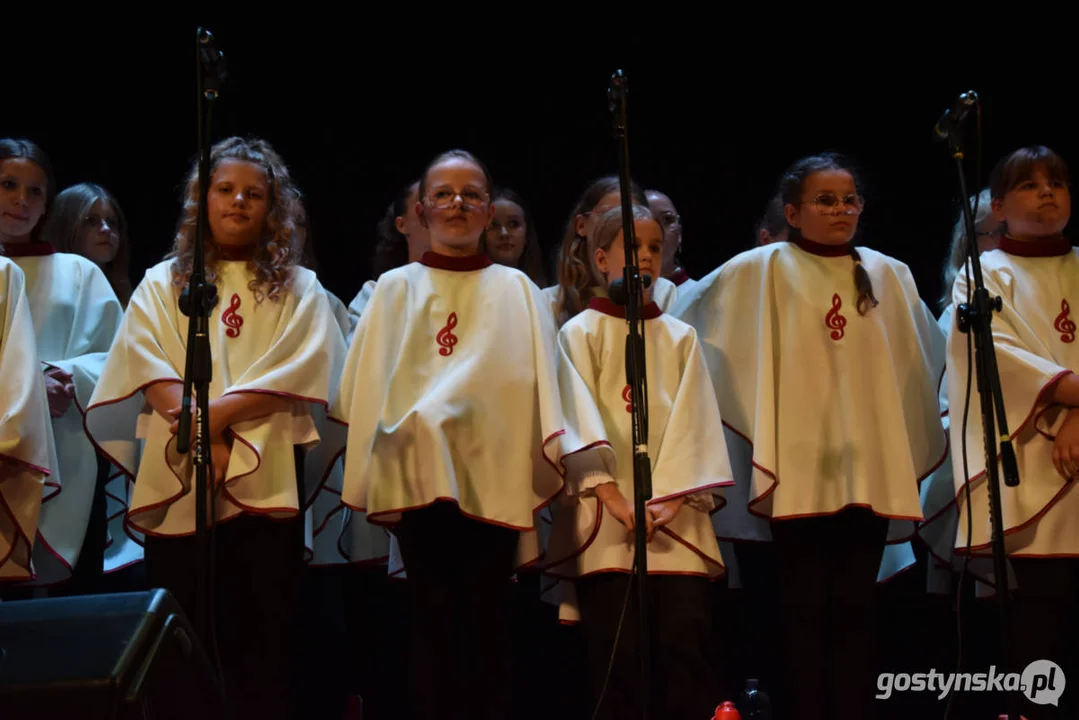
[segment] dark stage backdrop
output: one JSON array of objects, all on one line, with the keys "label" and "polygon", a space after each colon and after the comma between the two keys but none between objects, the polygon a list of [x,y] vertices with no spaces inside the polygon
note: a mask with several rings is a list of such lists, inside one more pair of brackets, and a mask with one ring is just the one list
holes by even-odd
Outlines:
[{"label": "dark stage backdrop", "polygon": [[[977,64],[941,62],[930,43],[847,54],[785,51],[758,56],[716,47],[714,58],[677,61],[641,42],[626,56],[613,51],[602,61],[575,53],[575,43],[548,34],[542,53],[515,46],[507,27],[498,32],[507,53],[477,42],[473,53],[432,38],[414,53],[398,44],[408,18],[360,31],[352,22],[304,27],[283,16],[271,25],[198,18],[164,18],[140,27],[130,15],[119,26],[92,19],[76,28],[4,37],[5,55],[39,68],[15,95],[6,91],[0,135],[30,137],[51,153],[61,187],[80,181],[100,182],[117,194],[131,225],[133,279],[168,250],[177,219],[181,186],[196,152],[194,36],[197,21],[209,25],[227,56],[230,72],[215,118],[214,139],[233,134],[264,136],[282,152],[306,196],[323,283],[347,303],[368,277],[376,223],[397,188],[414,179],[430,156],[453,147],[469,148],[488,163],[497,182],[516,188],[531,203],[548,256],[559,240],[569,209],[589,179],[618,169],[606,100],[608,77],[621,66],[630,80],[629,128],[633,176],[639,183],[668,192],[684,218],[687,269],[697,278],[753,243],[752,229],[773,191],[778,172],[800,155],[830,149],[849,153],[864,169],[867,203],[859,241],[907,262],[933,308],[940,291],[940,271],[956,210],[956,179],[945,146],[931,141],[931,129],[959,92],[974,87],[984,99],[985,175],[1002,154],[1022,144],[1047,143],[1079,168],[1070,110],[1056,74],[1038,72],[1016,51]],[[971,143],[969,177],[972,189],[978,186]],[[712,52],[710,44],[688,43],[697,52]]]}]

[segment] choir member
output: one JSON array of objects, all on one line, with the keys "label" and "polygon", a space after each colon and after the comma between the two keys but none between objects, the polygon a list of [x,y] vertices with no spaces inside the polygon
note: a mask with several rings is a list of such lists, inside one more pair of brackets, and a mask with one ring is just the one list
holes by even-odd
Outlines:
[{"label": "choir member", "polygon": [[[300,194],[279,154],[264,140],[231,137],[211,148],[205,248],[207,280],[217,287],[219,301],[208,320],[213,369],[209,407],[212,505],[215,509],[215,625],[229,704],[243,716],[288,717],[293,674],[287,663],[292,647],[293,614],[304,557],[304,508],[326,475],[303,467],[303,451],[320,443],[319,425],[344,361],[345,345],[324,291],[313,273],[301,266],[304,212]],[[150,583],[170,590],[190,615],[195,607],[197,567],[193,452],[179,456],[175,446],[186,356],[188,319],[179,308],[179,298],[192,273],[199,188],[197,166],[189,174],[184,205],[171,256],[148,270],[135,291],[87,415],[87,426],[99,446],[135,482],[126,517],[129,529],[143,538]]]},{"label": "choir member", "polygon": [[[57,467],[51,469],[50,480],[57,488],[45,496],[39,521],[39,537],[34,550],[35,583],[49,586],[70,580],[80,588],[90,588],[104,569],[114,569],[139,560],[138,548],[126,542],[119,515],[107,533],[118,543],[110,553],[110,567],[104,568],[106,538],[104,481],[109,477],[106,463],[100,461],[84,428],[84,415],[124,312],[107,278],[94,262],[76,254],[60,253],[43,238],[43,218],[56,190],[49,160],[42,150],[27,140],[0,139],[0,186],[3,222],[0,226],[0,246],[25,274],[27,295],[52,418]],[[113,484],[114,492],[124,495],[123,481]]]},{"label": "choir member", "polygon": [[[561,325],[586,308],[592,297],[606,295],[606,285],[601,274],[594,265],[592,242],[596,220],[605,212],[621,205],[620,181],[615,175],[594,180],[585,190],[568,218],[557,260],[557,284],[543,291],[558,324]],[[677,290],[675,284],[664,278],[652,278],[654,300],[660,308],[666,310],[674,300]],[[648,206],[647,197],[634,182],[630,187],[634,205]]]},{"label": "choir member", "polygon": [[[982,253],[981,262],[986,290],[1002,302],[1002,310],[992,315],[992,332],[1008,424],[1022,482],[1012,489],[1001,482],[1001,509],[1005,548],[1017,584],[1013,620],[1014,667],[1020,669],[1033,660],[1049,659],[1074,676],[1077,639],[1074,609],[1079,597],[1079,536],[1074,519],[1079,508],[1073,480],[1079,470],[1079,380],[1073,371],[1079,366],[1075,322],[1070,305],[1079,295],[1079,255],[1063,233],[1070,217],[1069,171],[1064,161],[1048,147],[1024,147],[1001,159],[990,176],[992,215],[1004,230],[997,249]],[[948,340],[948,389],[952,443],[958,454],[966,441],[966,474],[961,456],[953,461],[959,524],[954,541],[956,552],[981,557],[992,556],[981,417],[974,388],[964,436],[961,423],[970,369],[967,359],[969,337],[952,324]],[[1079,704],[1065,691],[1057,708],[1024,701],[1023,714],[1033,720],[1045,717],[1074,717]],[[964,304],[973,289],[966,270],[957,273],[951,301]],[[968,523],[968,492],[974,523]]]},{"label": "choir member", "polygon": [[[43,375],[40,369],[31,317],[25,292],[25,279],[21,270],[10,260],[0,257],[0,419],[0,566],[0,583],[9,583],[30,580],[34,575],[31,561],[43,495],[59,489],[47,479],[55,462]],[[5,595],[0,585],[0,598]]]},{"label": "choir member", "polygon": [[782,196],[777,193],[769,202],[764,214],[758,222],[756,228],[757,244],[761,246],[776,242],[782,242],[787,240],[788,232],[788,227],[784,212],[784,204]]},{"label": "choir member", "polygon": [[377,237],[372,274],[375,279],[366,282],[349,306],[349,313],[352,317],[352,332],[375,290],[377,279],[384,273],[411,262],[418,262],[430,248],[429,231],[414,210],[418,202],[419,180],[401,189],[377,226]]},{"label": "choir member", "polygon": [[672,282],[682,291],[690,289],[697,281],[691,278],[680,263],[683,240],[683,227],[681,217],[670,198],[658,190],[650,189],[645,191],[648,206],[664,231],[663,256],[664,277]]},{"label": "choir member", "polygon": [[942,462],[947,448],[936,397],[943,366],[943,335],[920,299],[907,265],[852,242],[864,204],[849,164],[832,154],[803,158],[785,172],[780,182],[789,239],[740,254],[706,277],[675,310],[700,333],[724,423],[745,440],[745,448],[731,451],[737,477],[749,477],[748,508],[768,520],[778,567],[784,648],[790,674],[787,715],[803,718],[864,718],[870,714],[874,632],[873,593],[885,544],[909,539],[921,514],[917,483]]},{"label": "choir member", "polygon": [[483,249],[494,262],[522,270],[540,288],[546,287],[546,278],[538,236],[532,216],[522,197],[510,188],[496,188],[492,195],[494,214],[484,237]]},{"label": "choir member", "polygon": [[467,151],[453,150],[436,157],[421,176],[415,213],[429,231],[431,249],[417,262],[383,273],[362,315],[352,343],[334,416],[349,422],[343,501],[373,522],[392,527],[408,574],[411,603],[410,699],[419,717],[505,717],[508,678],[505,613],[512,570],[539,557],[534,514],[560,491],[562,483],[556,468],[565,447],[578,444],[562,427],[556,374],[555,329],[536,287],[521,271],[492,263],[479,247],[492,215],[490,175],[482,163]]},{"label": "choir member", "polygon": [[[673,719],[705,718],[718,701],[711,671],[712,602],[709,581],[724,573],[722,561],[709,514],[722,500],[722,487],[733,484],[720,417],[701,347],[692,328],[661,311],[646,288],[643,308],[648,397],[648,448],[652,471],[652,496],[647,505],[648,568],[649,576],[647,611],[651,631],[654,685],[652,716]],[[556,505],[549,549],[550,574],[575,581],[576,603],[586,641],[594,694],[600,695],[614,651],[614,662],[599,718],[637,717],[641,703],[638,623],[625,621],[615,649],[621,614],[634,568],[634,453],[631,428],[632,398],[626,375],[626,309],[605,297],[592,297],[586,309],[562,326],[559,335],[559,378],[566,424],[574,429],[593,428],[589,435],[603,437],[611,453],[583,452],[566,458],[566,501]],[[625,264],[621,207],[604,212],[594,228],[594,260],[608,284],[622,277]],[[647,207],[635,206],[634,217],[640,271],[662,277],[663,230]],[[625,617],[636,618],[639,611],[635,590],[631,595]]]},{"label": "choir member", "polygon": [[[992,588],[983,582],[991,578],[991,563],[976,559],[970,562],[964,557],[955,555],[953,551],[959,519],[955,502],[953,466],[950,457],[921,486],[923,512],[927,521],[919,528],[919,536],[930,553],[927,575],[927,591],[934,594],[949,594],[953,588],[954,573],[960,571],[965,563],[968,572],[978,579],[977,593],[984,596],[992,592]],[[967,257],[966,230],[964,215],[960,208],[952,232],[952,239],[943,270],[943,294],[940,300],[938,325],[947,336],[955,317],[952,292],[956,276],[963,268]],[[986,188],[969,199],[974,216],[979,255],[997,247],[1002,231],[1001,223],[993,217],[990,189]],[[947,372],[939,392],[942,421],[946,431],[950,430]]]},{"label": "choir member", "polygon": [[132,291],[129,275],[130,251],[126,219],[116,198],[105,187],[92,183],[81,183],[65,189],[56,196],[46,217],[41,239],[49,243],[59,252],[77,254],[94,262],[104,273],[121,304],[126,307]]}]

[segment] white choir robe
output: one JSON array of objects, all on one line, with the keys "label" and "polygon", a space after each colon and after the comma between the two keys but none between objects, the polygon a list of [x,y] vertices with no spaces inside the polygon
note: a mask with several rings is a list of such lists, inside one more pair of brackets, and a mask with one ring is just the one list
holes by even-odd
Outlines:
[{"label": "white choir robe", "polygon": [[16,582],[33,579],[32,555],[43,497],[60,489],[49,481],[50,469],[56,462],[43,375],[39,362],[31,316],[25,292],[25,278],[18,265],[0,256],[0,582]]},{"label": "white choir robe", "polygon": [[[240,393],[267,393],[294,400],[291,409],[231,426],[234,439],[224,483],[217,500],[217,521],[224,521],[243,513],[281,518],[301,513],[329,477],[329,464],[341,449],[332,446],[333,436],[319,433],[344,359],[344,343],[325,293],[311,270],[294,267],[292,286],[275,301],[265,299],[259,304],[247,284],[254,277],[244,261],[224,261],[218,264],[218,302],[209,319],[210,345],[214,366],[209,399]],[[195,477],[192,454],[178,455],[169,420],[156,413],[145,398],[144,389],[157,382],[181,382],[185,366],[188,322],[178,307],[179,290],[171,284],[171,260],[151,267],[135,291],[87,413],[87,428],[99,446],[135,483],[126,518],[128,531],[135,535],[185,536],[195,533]],[[307,448],[302,496],[297,484],[294,445]],[[311,459],[323,457],[324,468]],[[308,557],[312,553],[308,526]]]},{"label": "white choir robe", "polygon": [[[628,331],[623,308],[605,298],[594,298],[587,309],[565,324],[559,334],[559,379],[565,423],[579,435],[605,438],[603,444],[565,458],[566,492],[553,508],[554,519],[545,571],[553,576],[569,580],[603,571],[632,571],[635,539],[616,519],[607,516],[594,490],[597,485],[613,481],[628,500],[634,498],[630,389],[626,382],[625,348]],[[693,328],[661,312],[655,302],[644,307],[649,429],[647,447],[652,469],[653,504],[681,496],[686,500],[673,522],[657,531],[648,547],[648,573],[719,577],[725,569],[709,515],[723,500],[723,488],[734,484],[720,418],[701,348]],[[569,592],[561,608],[562,620],[576,620],[577,610]],[[613,451],[613,460],[605,455],[608,447]]]},{"label": "white choir robe", "polygon": [[[33,319],[39,356],[43,368],[56,367],[72,376],[76,395],[64,416],[51,420],[58,464],[49,479],[60,487],[58,492],[46,494],[39,521],[39,542],[34,548],[35,582],[46,586],[68,579],[78,560],[87,531],[98,472],[97,454],[84,428],[84,415],[124,312],[107,278],[93,262],[79,255],[55,252],[47,243],[35,243],[24,246],[8,245],[6,252],[26,274],[28,302]],[[108,526],[108,543],[103,571],[112,571],[142,560],[141,549],[131,543],[123,532],[122,517],[117,515],[117,501],[127,498],[128,485],[122,478],[114,477],[106,487]]]},{"label": "white choir robe", "polygon": [[667,311],[677,302],[678,295],[690,292],[699,282],[689,276],[683,268],[679,267],[666,278],[674,285],[674,291],[667,301]]},{"label": "white choir robe", "polygon": [[[992,316],[993,337],[1009,429],[1018,464],[1021,481],[1017,488],[1006,487],[1001,474],[1001,511],[1008,557],[1079,557],[1079,529],[1073,519],[1079,514],[1079,492],[1058,474],[1052,463],[1053,442],[1066,414],[1066,408],[1050,404],[1045,395],[1059,378],[1079,367],[1079,351],[1071,302],[1079,303],[1079,256],[1067,240],[1023,242],[1005,238],[999,249],[982,254],[981,261],[986,290],[1002,301],[1002,310]],[[971,553],[991,557],[990,530],[981,419],[977,389],[972,388],[966,438],[973,527],[969,529],[962,457],[954,458],[954,498],[958,513],[958,526],[953,542],[957,553],[966,554],[968,528],[971,532]],[[957,455],[961,452],[961,416],[967,384],[966,336],[953,327],[948,343],[949,376],[948,388],[953,446]],[[966,302],[967,290],[966,272],[959,272],[953,290],[953,303]]]},{"label": "white choir robe", "polygon": [[[330,414],[349,425],[342,501],[355,511],[367,513],[368,522],[392,525],[403,511],[423,507],[441,499],[454,502],[467,517],[521,531],[517,566],[534,563],[541,554],[536,514],[562,490],[559,463],[563,454],[590,442],[563,429],[556,376],[556,330],[538,288],[519,270],[493,264],[485,255],[451,259],[429,251],[421,260],[383,274],[364,310],[351,345],[338,398]],[[401,570],[391,555],[390,573]]]},{"label": "white choir robe", "polygon": [[[347,434],[347,427],[338,422],[328,421],[319,434],[334,434],[340,438],[325,446],[339,450],[336,457],[327,459],[318,448],[309,456],[308,464],[317,472],[317,468],[330,464],[330,474],[316,495],[309,509],[308,525],[312,528],[312,549],[311,566],[321,566],[350,563],[357,564],[384,563],[389,555],[390,533],[384,528],[367,523],[364,515],[353,511],[341,503],[344,463],[344,439]],[[334,294],[326,291],[344,341],[350,337],[359,318],[358,314],[354,316]]]},{"label": "white choir robe", "polygon": [[[863,317],[857,313],[852,261],[849,255],[823,256],[783,241],[737,255],[679,298],[672,313],[692,325],[699,333],[725,425],[737,484],[727,495],[728,506],[715,515],[717,535],[728,540],[771,540],[767,524],[732,513],[738,489],[747,488],[746,506],[761,520],[829,515],[851,506],[870,507],[875,514],[891,519],[887,541],[892,544],[909,541],[921,516],[918,483],[942,463],[948,451],[936,397],[943,366],[943,336],[919,296],[907,266],[870,249],[858,248],[880,304]],[[878,579],[884,580],[913,562],[911,549],[886,547]]]},{"label": "white choir robe", "polygon": [[350,321],[350,327],[346,337],[347,344],[350,345],[357,326],[365,308],[373,295],[377,286],[376,280],[368,280],[364,284],[353,300],[352,300],[347,309]]},{"label": "white choir robe", "polygon": [[[968,559],[954,553],[954,546],[959,520],[955,502],[953,466],[952,455],[961,452],[961,446],[951,446],[948,458],[922,484],[920,489],[923,511],[926,521],[919,527],[918,535],[929,551],[927,571],[927,592],[935,594],[949,594],[953,588],[954,573],[960,572],[966,564],[966,572],[976,579],[976,594],[980,597],[986,597],[992,594],[992,587],[986,584],[992,578],[992,564],[980,558]],[[939,392],[939,401],[943,426],[950,433],[951,416],[949,412],[947,374],[945,371]],[[941,313],[937,323],[946,337],[950,331],[954,318],[955,304],[950,304]],[[973,402],[977,403],[977,395],[973,394]],[[957,421],[962,422],[962,412]]]},{"label": "white choir robe", "polygon": [[[653,302],[664,312],[669,312],[678,295],[678,290],[674,282],[662,277],[655,280],[653,288]],[[560,285],[553,285],[542,290],[541,294],[551,313],[558,323],[562,323],[559,308],[559,295]],[[592,287],[593,297],[607,297],[607,288],[603,286]]]}]

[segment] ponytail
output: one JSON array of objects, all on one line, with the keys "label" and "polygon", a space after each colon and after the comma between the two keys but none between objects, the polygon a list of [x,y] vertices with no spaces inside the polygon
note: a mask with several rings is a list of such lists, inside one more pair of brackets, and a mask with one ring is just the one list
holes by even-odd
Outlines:
[{"label": "ponytail", "polygon": [[855,247],[851,244],[849,251],[854,263],[854,275],[855,287],[858,294],[856,304],[857,310],[860,315],[865,316],[869,310],[876,307],[879,303],[875,297],[871,279],[868,273],[862,264],[860,255]]}]

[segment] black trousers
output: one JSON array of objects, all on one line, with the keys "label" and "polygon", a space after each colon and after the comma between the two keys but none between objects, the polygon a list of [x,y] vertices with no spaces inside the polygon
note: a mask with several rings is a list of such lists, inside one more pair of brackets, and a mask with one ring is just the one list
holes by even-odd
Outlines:
[{"label": "black trousers", "polygon": [[[233,718],[291,718],[294,698],[296,609],[303,568],[303,516],[280,520],[250,515],[242,515],[215,526],[215,614],[217,641],[227,699]],[[145,537],[145,561],[150,585],[170,590],[193,622],[196,608],[196,537]]]},{"label": "black trousers", "polygon": [[887,534],[887,520],[861,508],[849,508],[835,515],[772,521],[772,534],[780,581],[781,624],[786,670],[786,696],[774,698],[776,716],[812,720],[863,720],[874,717],[873,704],[876,684],[874,599],[876,579]]},{"label": "black trousers", "polygon": [[[1015,558],[1011,561],[1018,586],[1014,596],[1012,624],[1012,671],[1021,673],[1029,663],[1038,660],[1049,660],[1060,666],[1068,683],[1059,699],[1059,707],[1049,704],[1037,705],[1020,697],[1021,713],[1030,720],[1079,717],[1079,688],[1079,664],[1077,658],[1079,620],[1075,617],[1079,607],[1079,559],[1063,558]],[[1057,679],[1057,694],[1062,680]]]},{"label": "black trousers", "polygon": [[507,636],[510,581],[520,532],[464,517],[453,503],[438,502],[430,506],[405,512],[395,529],[408,577],[411,612],[409,673],[411,705],[417,719],[446,720],[459,718],[503,720],[507,717],[508,693],[511,678]]},{"label": "black trousers", "polygon": [[[782,663],[776,653],[781,633],[776,621],[779,616],[779,575],[774,544],[770,542],[734,542],[733,546],[737,560],[742,589],[726,592],[725,602],[717,598],[716,631],[716,646],[724,650],[722,661],[725,672],[725,698],[735,700],[745,688],[747,679],[754,678],[759,680],[760,689],[772,698],[784,695]],[[713,592],[717,597],[720,593],[718,588]]]},{"label": "black trousers", "polygon": [[[699,720],[710,716],[720,701],[710,658],[710,644],[712,640],[712,604],[710,582],[701,576],[649,575],[647,593],[650,646],[650,717],[668,720]],[[635,578],[627,573],[609,572],[587,576],[577,580],[577,594],[587,648],[594,702],[598,702],[611,660],[612,649],[628,587],[632,586],[608,685],[598,717],[611,720],[624,720],[639,717],[642,699],[639,654],[639,604]]]}]

